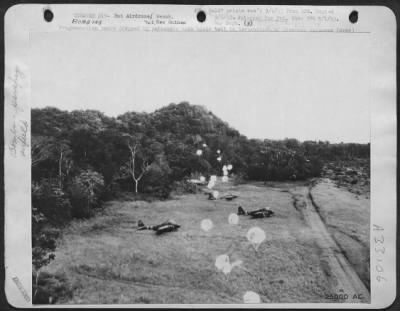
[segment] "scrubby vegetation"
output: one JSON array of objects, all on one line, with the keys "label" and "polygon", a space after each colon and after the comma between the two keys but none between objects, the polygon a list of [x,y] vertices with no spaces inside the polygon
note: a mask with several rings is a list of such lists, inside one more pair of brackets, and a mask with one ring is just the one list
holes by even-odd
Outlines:
[{"label": "scrubby vegetation", "polygon": [[[222,165],[230,163],[233,167],[231,172],[237,182],[249,180],[268,181],[300,180],[320,176],[325,163],[335,161],[346,161],[358,158],[369,159],[369,144],[332,144],[320,141],[310,141],[300,142],[295,139],[273,140],[248,139],[205,108],[184,103],[171,104],[152,113],[128,112],[115,118],[94,110],[62,111],[56,108],[32,109],[31,116],[32,130],[32,201],[34,221],[33,240],[34,284],[38,284],[39,269],[54,259],[55,239],[53,230],[67,223],[73,218],[85,219],[91,216],[95,208],[100,208],[103,202],[112,198],[118,193],[130,191],[135,199],[156,198],[167,199],[174,188],[182,192],[195,192],[196,188],[184,181],[194,175],[209,176],[215,174],[220,175]],[[39,287],[34,285],[34,293],[46,286]],[[46,297],[43,292],[36,297]]]},{"label": "scrubby vegetation", "polygon": [[345,188],[349,191],[357,195],[365,194],[369,195],[370,189],[370,158],[359,158],[357,159],[342,161],[328,162],[324,167],[322,172],[322,176],[334,181],[337,186]]},{"label": "scrubby vegetation", "polygon": [[[109,197],[114,191],[127,190],[139,193],[157,193],[162,197],[166,198],[172,189],[170,185],[175,181],[179,181],[195,173],[200,173],[206,176],[221,173],[221,164],[229,163],[233,165],[232,174],[239,174],[246,180],[282,180],[295,179],[300,180],[320,175],[324,163],[328,161],[345,160],[356,158],[369,158],[369,144],[332,144],[320,141],[310,141],[300,142],[296,139],[274,140],[248,139],[203,107],[182,103],[177,105],[171,104],[152,113],[128,112],[115,118],[105,116],[100,112],[91,110],[66,112],[54,108],[32,109],[32,148],[33,182],[40,183],[53,178],[58,180],[59,188],[64,191],[70,187],[73,180],[83,172],[88,170],[103,180],[102,196]],[[217,160],[217,150],[221,150],[221,161]],[[202,156],[196,154],[197,149],[202,149]]]}]

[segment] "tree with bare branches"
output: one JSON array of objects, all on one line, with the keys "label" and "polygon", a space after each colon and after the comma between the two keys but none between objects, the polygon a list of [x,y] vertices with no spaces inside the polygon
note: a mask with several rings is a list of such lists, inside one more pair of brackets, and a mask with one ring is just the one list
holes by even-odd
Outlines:
[{"label": "tree with bare branches", "polygon": [[54,147],[56,153],[58,158],[57,160],[58,164],[58,170],[59,186],[61,190],[63,186],[63,175],[64,177],[63,170],[63,164],[67,161],[70,154],[71,154],[71,150],[69,145],[68,142],[64,141],[57,141]]},{"label": "tree with bare branches", "polygon": [[32,136],[31,143],[31,153],[32,167],[36,166],[41,162],[46,160],[51,157],[52,139],[44,136]]},{"label": "tree with bare branches", "polygon": [[138,149],[138,143],[134,144],[128,143],[128,147],[130,151],[131,154],[129,167],[131,176],[135,183],[135,193],[138,193],[138,185],[143,176],[150,166],[145,159],[142,163],[141,168],[137,174],[136,169],[136,156]]},{"label": "tree with bare branches", "polygon": [[142,157],[139,162],[139,156],[138,156],[140,148],[140,143],[137,143],[138,139],[135,139],[132,135],[124,134],[123,136],[128,138],[126,144],[130,152],[129,160],[125,163],[121,169],[131,177],[134,183],[135,187],[135,193],[138,193],[138,188],[140,180],[142,179],[144,175],[148,170],[150,166],[147,160]]}]

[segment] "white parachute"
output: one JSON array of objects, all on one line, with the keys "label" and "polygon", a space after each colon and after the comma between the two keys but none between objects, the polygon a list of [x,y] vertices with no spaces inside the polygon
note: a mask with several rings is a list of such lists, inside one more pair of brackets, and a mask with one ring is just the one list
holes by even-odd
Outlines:
[{"label": "white parachute", "polygon": [[260,296],[256,293],[252,291],[248,291],[244,294],[243,299],[244,303],[261,303],[261,301]]},{"label": "white parachute", "polygon": [[219,270],[220,270],[225,274],[229,274],[235,266],[239,266],[243,263],[242,262],[241,260],[237,260],[231,264],[229,256],[226,254],[222,254],[224,255],[219,255],[216,259],[215,263],[215,267]]},{"label": "white parachute", "polygon": [[211,189],[214,187],[217,180],[217,176],[215,175],[211,175],[210,178],[209,182],[207,186],[210,190]]},{"label": "white parachute", "polygon": [[219,195],[219,192],[217,191],[213,191],[213,197],[216,199],[218,199]]}]

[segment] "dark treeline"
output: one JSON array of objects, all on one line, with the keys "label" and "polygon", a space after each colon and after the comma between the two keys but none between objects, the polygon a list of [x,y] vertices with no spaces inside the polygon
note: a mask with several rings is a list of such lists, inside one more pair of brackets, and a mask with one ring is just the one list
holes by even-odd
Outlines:
[{"label": "dark treeline", "polygon": [[[106,116],[100,112],[93,110],[67,112],[55,108],[31,109],[32,183],[32,231],[35,301],[40,301],[38,275],[40,268],[54,259],[55,239],[57,231],[53,230],[73,218],[85,218],[90,216],[94,208],[101,206],[101,202],[111,198],[121,191],[130,191],[140,198],[145,195],[166,199],[175,187],[185,185],[185,178],[199,176],[222,175],[222,165],[230,164],[234,167],[230,173],[242,180],[298,180],[319,176],[324,162],[360,158],[369,158],[370,151],[369,144],[332,144],[320,141],[310,141],[300,142],[296,139],[274,140],[248,139],[203,107],[183,103],[171,104],[152,113],[128,112],[115,118]],[[202,150],[202,155],[197,154],[197,150]]]},{"label": "dark treeline", "polygon": [[[91,207],[99,206],[101,200],[108,199],[119,190],[151,194],[160,198],[167,198],[175,183],[196,174],[207,176],[214,174],[221,175],[223,164],[230,164],[234,167],[231,173],[245,180],[296,180],[319,176],[324,162],[357,158],[368,158],[370,151],[369,144],[332,144],[320,141],[310,141],[300,142],[296,139],[274,140],[248,139],[203,107],[182,103],[177,105],[171,104],[152,113],[128,112],[115,118],[105,116],[103,113],[93,110],[67,112],[54,108],[32,109],[32,175],[34,200],[40,200],[42,192],[57,192],[65,194],[66,202],[57,202],[64,206],[62,210],[63,215],[50,215],[42,202],[38,205],[44,214],[55,221],[72,217],[85,217],[89,215]],[[202,150],[202,156],[195,154],[198,149]],[[222,158],[218,162],[218,149]]]}]

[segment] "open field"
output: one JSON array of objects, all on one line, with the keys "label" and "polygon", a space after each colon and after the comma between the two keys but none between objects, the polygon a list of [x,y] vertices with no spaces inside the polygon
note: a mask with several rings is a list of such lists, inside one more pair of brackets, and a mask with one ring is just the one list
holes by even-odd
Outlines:
[{"label": "open field", "polygon": [[[104,210],[95,217],[85,221],[75,221],[65,231],[57,249],[56,258],[45,270],[52,273],[65,272],[73,288],[73,298],[61,299],[57,303],[104,303],[242,303],[244,292],[251,291],[258,293],[263,303],[274,302],[335,302],[329,296],[344,290],[350,295],[364,293],[363,303],[370,298],[352,267],[343,254],[338,254],[336,259],[326,258],[326,249],[340,251],[335,245],[336,234],[331,224],[327,231],[322,220],[338,226],[349,226],[344,220],[349,216],[333,210],[333,205],[326,205],[327,217],[316,217],[310,222],[308,213],[313,213],[315,208],[309,197],[308,188],[304,183],[285,183],[270,185],[254,183],[235,186],[220,183],[215,187],[222,194],[230,191],[240,197],[231,202],[221,200],[209,201],[203,193],[175,196],[172,200],[151,202],[135,201],[113,201],[108,203]],[[268,206],[275,212],[274,217],[263,219],[252,219],[241,215],[239,225],[228,224],[228,216],[236,211],[240,204],[248,211]],[[170,218],[181,225],[179,231],[157,236],[151,231],[135,231],[139,218],[146,224],[158,224]],[[265,231],[266,239],[256,250],[245,237],[248,230],[256,225]],[[228,275],[215,268],[216,257],[227,253],[231,262],[241,260],[242,264],[233,268]],[[363,230],[369,223],[369,208],[359,210],[364,216],[351,221],[366,222],[354,227],[361,239],[368,240],[368,231]],[[319,194],[325,191],[317,185],[311,192],[317,204],[325,204],[329,201]],[[207,232],[201,229],[200,224],[203,219],[210,219],[215,226]],[[350,269],[355,281],[350,280],[346,269]],[[342,200],[353,201],[353,197],[342,196]],[[362,265],[369,266],[369,260]]]},{"label": "open field", "polygon": [[359,195],[338,187],[330,179],[322,179],[311,190],[311,197],[329,232],[334,238],[364,283],[369,287],[370,277],[369,263],[370,255],[369,235],[370,227],[370,207],[369,192]]}]

